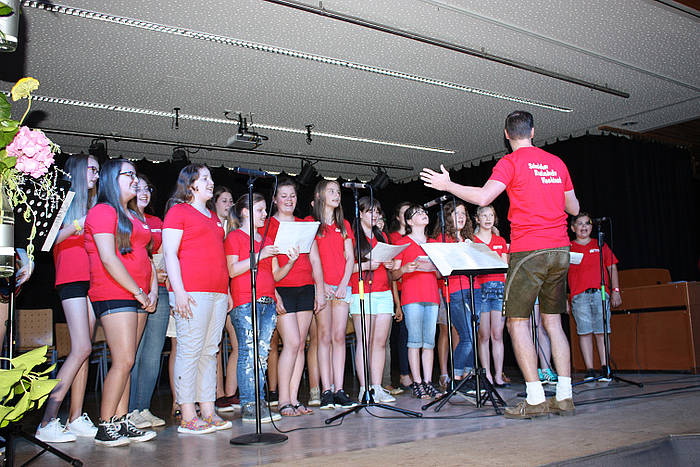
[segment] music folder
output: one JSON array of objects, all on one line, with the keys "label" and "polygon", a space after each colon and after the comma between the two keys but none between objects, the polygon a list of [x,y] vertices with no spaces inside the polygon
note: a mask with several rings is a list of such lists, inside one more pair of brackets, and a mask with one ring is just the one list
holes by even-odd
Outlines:
[{"label": "music folder", "polygon": [[508,266],[497,253],[491,250],[487,245],[468,242],[458,243],[426,243],[421,246],[442,276],[460,275],[475,275],[501,273],[507,272]]}]

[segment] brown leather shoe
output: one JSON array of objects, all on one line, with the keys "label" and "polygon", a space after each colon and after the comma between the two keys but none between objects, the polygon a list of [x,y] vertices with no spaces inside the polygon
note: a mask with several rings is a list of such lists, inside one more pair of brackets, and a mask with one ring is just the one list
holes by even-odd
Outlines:
[{"label": "brown leather shoe", "polygon": [[534,405],[529,405],[525,399],[514,407],[509,407],[505,409],[505,418],[514,419],[529,419],[537,417],[548,416],[550,412],[548,403],[547,401]]},{"label": "brown leather shoe", "polygon": [[576,411],[572,397],[559,401],[554,397],[549,397],[547,401],[550,413],[559,415],[564,416],[571,416],[575,415]]}]

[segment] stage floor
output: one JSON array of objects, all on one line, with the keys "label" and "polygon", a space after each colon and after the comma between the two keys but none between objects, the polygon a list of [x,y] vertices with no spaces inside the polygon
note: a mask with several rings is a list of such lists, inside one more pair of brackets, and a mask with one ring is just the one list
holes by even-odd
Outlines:
[{"label": "stage floor", "polygon": [[[660,438],[669,434],[700,433],[700,376],[675,374],[625,374],[621,376],[645,383],[642,389],[621,383],[591,383],[574,387],[577,415],[573,417],[552,417],[530,421],[508,420],[495,414],[491,407],[475,408],[473,404],[456,397],[438,413],[428,409],[422,418],[413,418],[376,408],[347,416],[343,422],[326,425],[323,421],[338,411],[315,411],[314,415],[283,419],[276,425],[290,437],[286,443],[263,447],[235,447],[228,444],[231,437],[255,431],[255,424],[241,424],[239,411],[222,415],[233,420],[233,429],[200,436],[178,434],[171,418],[168,426],[156,429],[158,436],[153,441],[116,448],[96,447],[92,440],[80,439],[76,442],[54,445],[70,455],[80,458],[86,466],[180,466],[250,465],[276,463],[283,465],[395,465],[409,466],[454,465],[538,465],[561,461]],[[170,412],[170,394],[163,388],[155,399],[161,404],[153,410],[159,415]],[[420,411],[421,402],[404,393],[398,397],[395,406]],[[39,450],[23,441],[17,443],[18,461],[23,462]],[[512,388],[500,390],[505,402],[517,402],[517,392],[525,390],[523,384],[514,384]],[[47,452],[32,465],[57,466],[61,461]],[[97,414],[95,396],[90,394],[85,408],[92,415]],[[37,416],[23,424],[32,432],[36,426],[31,423]],[[275,430],[271,425],[263,425],[263,432]]]}]

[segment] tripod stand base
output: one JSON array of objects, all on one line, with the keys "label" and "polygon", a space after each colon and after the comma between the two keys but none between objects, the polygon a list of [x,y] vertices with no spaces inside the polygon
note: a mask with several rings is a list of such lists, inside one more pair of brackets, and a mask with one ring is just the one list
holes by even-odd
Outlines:
[{"label": "tripod stand base", "polygon": [[289,438],[285,435],[276,433],[253,433],[249,434],[241,435],[230,440],[230,445],[243,446],[260,446],[283,443]]},{"label": "tripod stand base", "polygon": [[343,418],[348,415],[352,413],[356,413],[365,408],[379,408],[388,410],[403,414],[409,416],[420,418],[424,415],[423,414],[409,410],[398,407],[391,406],[386,404],[370,402],[371,403],[361,403],[356,406],[349,409],[325,420],[324,423],[329,424],[336,420]]},{"label": "tripod stand base", "polygon": [[475,386],[479,390],[474,394],[477,408],[481,407],[487,403],[487,401],[491,402],[496,414],[501,415],[501,406],[505,407],[506,404],[492,384],[487,380],[484,368],[480,368],[473,374],[464,378],[451,390],[427,404],[421,407],[422,410],[426,410],[437,403],[437,405],[433,411],[438,412],[448,402],[450,398],[456,394],[463,394],[460,390],[468,381],[475,381]]}]

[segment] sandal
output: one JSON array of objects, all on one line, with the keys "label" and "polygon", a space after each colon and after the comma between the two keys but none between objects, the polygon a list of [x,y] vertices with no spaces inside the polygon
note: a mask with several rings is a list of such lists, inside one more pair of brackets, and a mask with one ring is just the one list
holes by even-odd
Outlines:
[{"label": "sandal", "polygon": [[290,417],[295,417],[300,415],[302,414],[297,413],[295,406],[291,404],[285,404],[278,409],[279,413],[281,416]]},{"label": "sandal", "polygon": [[430,398],[429,397],[425,392],[422,384],[420,383],[413,382],[410,386],[412,393],[413,398],[424,399]]},{"label": "sandal", "polygon": [[442,390],[444,391],[448,389],[450,383],[450,379],[449,375],[445,374],[441,375],[440,376],[439,381],[439,385]]},{"label": "sandal", "polygon": [[301,415],[309,415],[314,413],[314,411],[303,404],[302,403],[298,403],[293,405],[294,408],[297,413]]}]

